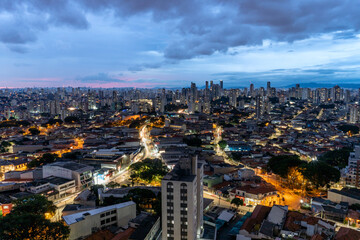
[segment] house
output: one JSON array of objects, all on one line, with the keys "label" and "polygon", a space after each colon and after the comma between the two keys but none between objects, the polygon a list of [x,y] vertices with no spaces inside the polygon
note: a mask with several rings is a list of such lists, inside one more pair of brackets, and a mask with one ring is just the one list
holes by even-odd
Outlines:
[{"label": "house", "polygon": [[230,199],[232,199],[236,197],[238,198],[242,198],[243,199],[245,204],[248,205],[256,205],[260,204],[273,205],[277,203],[279,203],[279,197],[276,189],[273,185],[269,184],[265,184],[261,183],[262,184],[250,184],[238,187],[234,190],[230,192]]},{"label": "house", "polygon": [[249,218],[246,219],[244,223],[240,229],[238,236],[253,237],[257,236],[258,232],[260,228],[260,225],[264,220],[267,216],[271,210],[271,207],[269,207],[261,205],[257,205],[254,210],[252,214]]},{"label": "house", "polygon": [[302,213],[295,211],[289,211],[287,215],[285,224],[280,234],[284,238],[293,238],[297,237],[302,238],[306,238],[311,237],[315,239],[319,239],[319,235],[323,237],[331,238],[334,235],[335,225],[334,223],[326,221],[316,217],[308,216]]},{"label": "house", "polygon": [[278,236],[285,222],[287,213],[288,211],[288,207],[286,206],[275,205],[271,208],[270,212],[267,217],[263,222],[260,228],[259,232],[259,236],[266,239],[272,239],[277,236]]},{"label": "house", "polygon": [[329,200],[324,199],[316,197],[311,199],[311,208],[313,212],[318,213],[319,213],[322,218],[324,218],[336,221],[343,222],[347,215],[348,211],[348,203],[344,202],[336,203]]}]

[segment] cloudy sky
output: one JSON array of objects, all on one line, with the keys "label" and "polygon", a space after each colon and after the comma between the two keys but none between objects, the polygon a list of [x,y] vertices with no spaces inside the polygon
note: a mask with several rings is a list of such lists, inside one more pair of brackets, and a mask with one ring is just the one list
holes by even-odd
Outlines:
[{"label": "cloudy sky", "polygon": [[205,80],[224,80],[225,87],[246,86],[253,82],[258,87],[270,80],[274,86],[285,86],[295,83],[337,83],[360,84],[360,1],[351,0],[178,0],[7,0],[0,0],[0,87],[47,87],[70,86],[113,87],[179,87],[188,86],[192,80],[202,87]]}]

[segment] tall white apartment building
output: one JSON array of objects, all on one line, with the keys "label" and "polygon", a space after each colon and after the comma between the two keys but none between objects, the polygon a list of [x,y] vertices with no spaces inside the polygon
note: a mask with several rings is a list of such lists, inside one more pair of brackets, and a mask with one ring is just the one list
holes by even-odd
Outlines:
[{"label": "tall white apartment building", "polygon": [[359,188],[360,186],[360,146],[355,146],[355,148],[354,152],[351,152],[349,157],[347,169],[346,167],[346,184],[347,186]]},{"label": "tall white apartment building", "polygon": [[161,185],[162,191],[162,240],[194,240],[202,237],[203,231],[203,164],[197,162],[197,156],[189,158],[181,158],[173,170],[164,177]]}]

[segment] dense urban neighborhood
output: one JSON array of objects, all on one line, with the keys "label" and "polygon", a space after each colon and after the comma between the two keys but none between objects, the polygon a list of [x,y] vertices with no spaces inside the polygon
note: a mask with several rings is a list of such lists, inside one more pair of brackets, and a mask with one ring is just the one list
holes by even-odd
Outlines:
[{"label": "dense urban neighborhood", "polygon": [[217,83],[206,81],[204,87],[192,83],[190,87],[181,89],[101,88],[40,88],[0,89],[0,239],[84,239],[88,240],[193,239],[234,239],[239,240],[262,239],[292,239],[331,240],[360,239],[360,89],[347,89],[336,86],[329,88],[304,88],[297,84],[289,88],[274,88],[269,81],[266,87],[255,88],[253,84],[246,88],[225,88],[223,80]]}]

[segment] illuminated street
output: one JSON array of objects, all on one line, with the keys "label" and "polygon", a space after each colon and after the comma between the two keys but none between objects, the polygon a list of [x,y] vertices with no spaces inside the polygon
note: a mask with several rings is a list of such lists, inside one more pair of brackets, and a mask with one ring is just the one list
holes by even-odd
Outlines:
[{"label": "illuminated street", "polygon": [[140,140],[141,150],[134,158],[133,160],[127,168],[121,171],[114,176],[111,180],[116,182],[120,184],[129,184],[131,183],[129,179],[130,177],[130,173],[128,170],[129,166],[134,163],[139,162],[143,160],[148,158],[153,159],[159,157],[159,155],[155,148],[150,136],[150,132],[148,129],[148,124],[147,126],[146,124],[139,128],[139,136]]},{"label": "illuminated street", "polygon": [[[280,197],[281,203],[285,205],[289,205],[289,208],[295,210],[300,208],[300,201],[305,199],[304,198],[296,194],[291,190],[286,188],[281,187],[281,183],[280,185],[277,180],[272,177],[271,177],[266,174],[262,174],[258,173],[257,175],[263,177],[265,181],[273,185],[274,185],[277,190]],[[217,155],[222,156],[227,163],[235,165],[239,165],[239,163],[234,161],[230,159],[226,153],[222,150],[218,144],[222,139],[221,135],[222,133],[222,129],[221,127],[217,127],[214,134],[215,136],[215,141],[214,139],[216,153]],[[252,169],[251,168],[247,166],[244,167]],[[227,203],[223,202],[224,206]],[[283,202],[282,199],[286,199]]]}]

